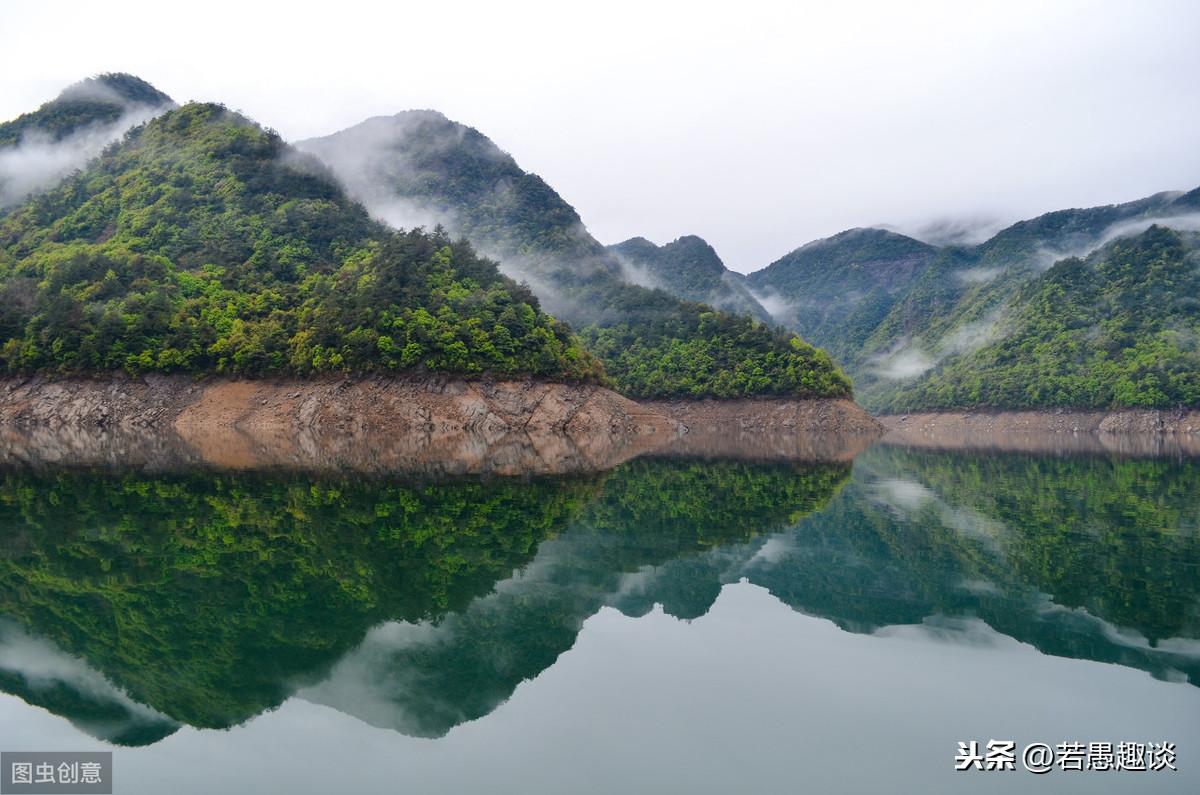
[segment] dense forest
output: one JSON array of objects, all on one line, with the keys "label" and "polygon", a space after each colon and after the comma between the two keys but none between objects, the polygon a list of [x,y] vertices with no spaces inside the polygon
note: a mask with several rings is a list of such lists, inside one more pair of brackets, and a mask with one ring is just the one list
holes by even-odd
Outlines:
[{"label": "dense forest", "polygon": [[164,107],[173,105],[172,99],[145,81],[129,74],[111,73],[83,80],[63,90],[57,98],[44,104],[36,110],[0,124],[0,148],[15,144],[27,133],[37,132],[58,140],[93,125],[115,122],[133,106]]},{"label": "dense forest", "polygon": [[809,340],[822,340],[821,345],[842,362],[853,362],[864,345],[898,300],[937,255],[937,248],[909,237],[882,229],[854,229],[803,246],[747,277],[748,284],[761,295],[772,297],[778,305],[776,319]]},{"label": "dense forest", "polygon": [[635,237],[607,248],[621,262],[626,279],[645,286],[660,288],[684,300],[705,304],[734,315],[745,315],[768,324],[774,323],[771,316],[745,285],[741,276],[728,270],[712,246],[698,236],[685,236],[659,247],[645,238]]},{"label": "dense forest", "polygon": [[526,172],[483,134],[432,111],[414,111],[370,120],[331,136],[298,143],[299,148],[319,156],[375,215],[399,226],[439,223],[494,258],[514,277],[527,280],[549,311],[577,327],[594,348],[616,388],[632,396],[734,397],[758,395],[816,397],[851,395],[850,383],[829,358],[790,334],[765,328],[755,329],[750,321],[689,302],[662,290],[627,283],[619,260],[590,236],[576,211],[539,177]]},{"label": "dense forest", "polygon": [[890,409],[970,407],[1029,408],[1051,406],[1092,408],[1200,406],[1200,241],[1195,233],[1178,233],[1158,226],[1134,237],[1121,238],[1084,259],[1070,258],[1060,261],[1041,276],[1026,283],[1006,306],[1001,337],[977,350],[948,358],[927,376],[899,390],[886,405]]},{"label": "dense forest", "polygon": [[[1074,302],[1069,291],[1054,292],[1054,262],[1088,254],[1113,240],[1140,233],[1153,223],[1192,230],[1200,211],[1200,189],[1187,193],[1163,193],[1123,204],[1056,211],[1008,226],[981,243],[936,246],[881,229],[852,230],[805,246],[747,278],[752,287],[783,305],[776,318],[831,353],[854,380],[857,397],[870,409],[879,411],[988,406],[1156,407],[1197,403],[1174,370],[1187,366],[1189,331],[1156,342],[1157,294],[1150,288],[1125,294],[1118,308],[1128,327],[1138,327],[1152,336],[1116,335],[1105,340],[1104,362],[1073,349],[1069,363],[1060,349],[1025,347],[1017,355],[1030,359],[1018,367],[1002,367],[1008,379],[1035,379],[1029,384],[995,383],[1000,371],[971,355],[1009,334],[1031,290],[1046,289],[1044,314],[1059,314],[1067,326],[1088,325],[1095,312]],[[1075,273],[1080,285],[1104,292],[1114,286],[1087,281],[1107,271],[1091,268]],[[1177,386],[1159,390],[1137,370],[1144,365]],[[941,375],[960,368],[972,369],[973,375]],[[1097,382],[1115,379],[1110,387],[1099,388]],[[1171,322],[1190,323],[1176,313]]]},{"label": "dense forest", "polygon": [[[165,371],[304,375],[327,372],[396,372],[410,369],[604,382],[633,397],[843,397],[855,392],[868,408],[879,411],[977,407],[1156,407],[1200,404],[1195,379],[1195,319],[1192,305],[1168,297],[1171,290],[1194,290],[1192,237],[1105,249],[1103,257],[1087,254],[1157,223],[1188,230],[1200,212],[1200,189],[1101,207],[1057,211],[1011,225],[981,243],[936,245],[883,229],[856,229],[805,245],[747,278],[730,272],[707,242],[691,235],[660,247],[638,237],[606,249],[590,235],[575,209],[483,134],[428,110],[377,118],[331,136],[299,143],[299,153],[274,134],[214,104],[174,108],[170,98],[136,76],[108,73],[71,86],[56,99],[0,127],[0,240],[0,368],[8,372]],[[71,149],[56,171],[15,177],[4,169],[30,140]]]},{"label": "dense forest", "polygon": [[617,324],[587,326],[581,333],[589,348],[603,360],[608,371],[614,374],[623,393],[642,398],[789,396],[811,397],[848,396],[851,392],[851,381],[834,366],[828,354],[779,329],[773,329],[744,316],[732,316],[699,304],[683,304],[666,317],[652,323],[625,322]]},{"label": "dense forest", "polygon": [[316,163],[294,152],[276,135],[217,105],[193,104],[169,112],[138,129],[74,177],[0,219],[0,364],[8,371],[82,372],[100,370],[310,374],[328,371],[390,371],[418,367],[451,372],[594,380],[603,370],[565,325],[540,311],[537,299],[464,244],[439,233],[393,232],[371,220]]}]

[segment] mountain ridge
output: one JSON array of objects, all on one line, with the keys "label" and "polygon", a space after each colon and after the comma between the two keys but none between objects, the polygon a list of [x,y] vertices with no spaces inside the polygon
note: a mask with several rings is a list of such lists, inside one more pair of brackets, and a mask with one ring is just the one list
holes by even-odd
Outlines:
[{"label": "mountain ridge", "polygon": [[176,105],[171,98],[140,78],[125,73],[106,73],[77,82],[35,110],[0,124],[0,213],[33,195],[51,187],[101,153],[104,147],[118,140],[131,129]]},{"label": "mountain ridge", "polygon": [[365,204],[375,216],[395,226],[441,225],[498,261],[508,274],[528,283],[549,311],[578,328],[588,347],[598,355],[621,392],[633,397],[849,397],[852,385],[825,354],[789,332],[628,282],[616,257],[588,233],[578,213],[539,177],[524,171],[511,156],[478,131],[435,112],[406,112],[388,117],[377,117],[329,136],[298,142],[297,147],[318,157],[332,169],[350,194]]},{"label": "mountain ridge", "polygon": [[684,235],[661,247],[642,237],[637,237],[606,247],[620,260],[625,280],[647,287],[662,289],[685,300],[706,304],[729,313],[747,315],[764,323],[773,323],[773,318],[744,284],[744,277],[729,270],[711,245],[698,235]]},{"label": "mountain ridge", "polygon": [[276,135],[219,105],[194,103],[169,111],[140,127],[76,175],[0,219],[0,337],[0,362],[9,372],[110,370],[304,374],[334,370],[391,370],[424,367],[432,370],[590,380],[601,377],[601,368],[565,325],[540,311],[536,298],[462,243],[421,232],[396,233],[367,217],[315,160],[297,161],[296,152]]}]

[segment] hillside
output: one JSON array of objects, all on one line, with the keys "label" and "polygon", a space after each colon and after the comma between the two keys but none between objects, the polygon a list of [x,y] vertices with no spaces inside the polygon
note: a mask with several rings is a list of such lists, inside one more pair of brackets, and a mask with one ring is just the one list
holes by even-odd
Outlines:
[{"label": "hillside", "polygon": [[803,397],[840,397],[850,395],[850,383],[824,352],[783,331],[624,281],[619,261],[588,233],[577,213],[540,178],[521,169],[514,159],[477,131],[430,111],[412,111],[385,118],[376,118],[330,136],[296,144],[322,159],[374,216],[400,228],[440,225],[498,261],[507,274],[527,282],[549,311],[577,327],[588,346],[599,355],[619,391],[634,397],[742,397],[760,395]]},{"label": "hillside", "polygon": [[601,368],[565,325],[539,310],[538,300],[463,243],[418,231],[397,233],[371,220],[318,163],[295,152],[274,134],[216,104],[191,104],[162,115],[135,130],[76,175],[0,219],[0,367],[8,371],[88,372],[100,370],[310,374],[331,371],[391,371],[416,368],[450,372],[537,376],[567,380],[600,378]]},{"label": "hillside", "polygon": [[728,270],[712,246],[698,236],[685,236],[659,247],[645,238],[636,237],[607,248],[621,264],[626,280],[651,288],[661,289],[685,300],[706,304],[732,314],[747,315],[766,323],[774,322],[771,316],[746,286],[741,275]]},{"label": "hillside", "polygon": [[828,350],[841,362],[853,361],[864,344],[892,308],[937,256],[937,249],[912,238],[881,229],[851,229],[829,238],[815,241],[793,251],[763,269],[748,276],[747,283],[774,311],[775,319]]},{"label": "hillside", "polygon": [[[389,117],[376,117],[330,136],[298,142],[296,146],[324,161],[352,195],[368,207],[375,216],[397,228],[444,226],[452,235],[466,237],[484,254],[500,261],[507,273],[537,286],[542,279],[563,280],[560,270],[569,269],[574,280],[620,278],[620,266],[587,231],[575,210],[538,176],[527,172],[478,130],[455,123],[435,111],[408,111]],[[575,324],[587,309],[549,294],[543,298],[549,311]]]},{"label": "hillside", "polygon": [[1085,259],[1068,257],[1021,287],[1005,307],[1001,318],[1002,336],[978,349],[949,357],[932,370],[896,391],[884,406],[889,409],[969,407],[1027,408],[1048,406],[1102,409],[1124,407],[1162,408],[1200,405],[1200,235],[1154,226],[1139,235],[1117,239]]},{"label": "hillside", "polygon": [[[1188,228],[1196,226],[1199,192],[1187,194],[1160,194],[1124,204],[1057,211],[1011,225],[975,248],[948,250],[925,272],[872,335],[851,367],[859,373],[858,381],[876,409],[888,403],[892,395],[948,357],[971,352],[1003,335],[1006,307],[1026,282],[1038,278],[1056,261],[1073,256],[1083,256],[1119,236],[1137,233],[1156,222]],[[1138,311],[1153,312],[1156,308],[1147,304]]]},{"label": "hillside", "polygon": [[[807,245],[748,277],[748,283],[775,312],[776,318],[815,344],[828,349],[853,378],[859,399],[871,410],[932,408],[930,392],[912,387],[943,362],[972,353],[1006,335],[1010,305],[1022,288],[1045,273],[1055,262],[1073,256],[1084,256],[1114,239],[1143,231],[1154,223],[1186,229],[1200,228],[1200,189],[1187,194],[1163,193],[1124,204],[1058,211],[1013,224],[979,245],[937,247],[881,229],[853,230]],[[1154,305],[1143,305],[1138,312],[1153,313]]]},{"label": "hillside", "polygon": [[129,129],[174,106],[172,99],[144,81],[131,75],[115,73],[102,75],[81,81],[62,91],[58,97],[35,110],[0,125],[0,210],[18,203],[31,194],[50,187],[100,153],[104,146],[118,139]]}]

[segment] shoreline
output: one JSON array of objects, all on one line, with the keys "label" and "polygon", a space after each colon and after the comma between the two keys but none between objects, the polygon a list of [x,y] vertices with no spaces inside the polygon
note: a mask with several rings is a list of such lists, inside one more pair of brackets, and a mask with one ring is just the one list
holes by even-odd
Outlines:
[{"label": "shoreline", "polygon": [[1049,409],[1013,411],[1009,410],[918,412],[902,415],[885,415],[876,417],[887,430],[882,443],[934,449],[982,450],[987,449],[1023,452],[1107,452],[1131,455],[1200,455],[1200,411],[1192,409],[1177,410],[1125,409],[1106,411]]},{"label": "shoreline", "polygon": [[439,374],[388,376],[250,379],[213,376],[116,374],[105,376],[51,378],[44,376],[0,379],[0,464],[106,466],[129,466],[162,470],[196,465],[236,470],[283,469],[388,474],[533,476],[601,471],[641,455],[823,461],[848,460],[882,433],[882,427],[850,400],[682,401],[640,404],[601,386],[527,380],[513,381],[470,380]]}]

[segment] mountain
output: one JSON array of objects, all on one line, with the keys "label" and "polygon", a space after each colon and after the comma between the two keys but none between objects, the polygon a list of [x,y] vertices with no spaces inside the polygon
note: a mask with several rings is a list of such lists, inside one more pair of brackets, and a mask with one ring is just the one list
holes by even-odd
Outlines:
[{"label": "mountain", "polygon": [[[298,142],[295,146],[318,157],[330,167],[352,195],[364,203],[376,216],[395,227],[443,226],[454,235],[468,238],[483,254],[498,260],[507,273],[537,286],[540,279],[552,279],[565,267],[576,280],[620,278],[620,266],[586,230],[578,214],[542,179],[521,169],[515,160],[477,130],[455,123],[435,111],[408,111],[389,117],[376,117],[328,137]],[[575,306],[552,293],[544,298],[549,310],[574,323],[589,307]]]},{"label": "mountain", "polygon": [[[883,408],[895,394],[947,358],[971,352],[1005,334],[1008,306],[1024,284],[1041,277],[1053,263],[1068,257],[1085,255],[1117,237],[1134,234],[1156,223],[1193,229],[1200,221],[1200,192],[1187,194],[1163,193],[1123,204],[1056,211],[1008,227],[978,246],[962,249],[948,249],[922,275],[865,344],[851,368],[859,374],[859,381],[873,406]],[[1145,304],[1136,311],[1153,314],[1157,307]]]},{"label": "mountain", "polygon": [[[1084,256],[1117,238],[1139,233],[1155,223],[1183,229],[1200,229],[1200,189],[1187,193],[1163,193],[1123,204],[1057,211],[1008,226],[981,244],[936,247],[883,229],[853,230],[807,245],[747,278],[748,284],[775,310],[777,318],[815,344],[829,349],[853,378],[860,401],[875,411],[951,407],[944,399],[934,400],[930,391],[911,388],[944,361],[971,354],[1008,333],[1005,320],[1018,310],[1011,306],[1024,286],[1042,278],[1055,262],[1074,256]],[[1154,304],[1142,304],[1134,313],[1147,316],[1157,311]],[[976,405],[971,400],[955,407]],[[1142,400],[1128,405],[1148,405]]]},{"label": "mountain", "polygon": [[860,228],[845,231],[830,238],[814,241],[793,251],[747,278],[747,283],[774,311],[775,318],[808,339],[818,340],[841,362],[851,361],[890,310],[938,255],[936,248],[909,237],[881,229]]},{"label": "mountain", "polygon": [[15,205],[32,194],[50,187],[100,153],[106,145],[119,139],[131,128],[175,106],[171,98],[148,83],[132,75],[112,73],[83,80],[62,91],[59,96],[36,110],[0,125],[0,210]]},{"label": "mountain", "polygon": [[602,369],[565,325],[541,311],[536,298],[463,243],[419,231],[398,233],[370,219],[319,163],[287,146],[278,136],[216,104],[189,104],[144,123],[74,176],[0,218],[0,367],[8,371],[88,372],[98,370],[308,374],[329,371],[386,371],[410,368],[575,380],[600,378]]},{"label": "mountain", "polygon": [[363,202],[376,217],[400,228],[441,225],[499,262],[505,272],[528,283],[549,311],[580,329],[582,338],[600,357],[619,391],[635,397],[849,396],[851,384],[826,355],[795,336],[761,324],[625,281],[620,262],[588,233],[576,211],[536,175],[529,174],[483,134],[432,111],[413,111],[373,119],[328,137],[299,142],[298,148],[316,155],[332,169],[351,195]]},{"label": "mountain", "polygon": [[626,280],[646,287],[661,289],[685,300],[706,304],[732,314],[747,315],[766,323],[773,323],[772,317],[746,286],[741,275],[728,270],[714,249],[699,236],[684,236],[666,245],[658,246],[644,238],[636,237],[607,248],[621,264]]},{"label": "mountain", "polygon": [[887,409],[983,407],[1023,408],[1053,406],[1100,409],[1135,406],[1157,408],[1200,405],[1200,234],[1154,226],[1138,235],[1116,239],[1085,259],[1074,257],[1059,261],[1043,274],[1025,283],[1005,305],[998,322],[1003,328],[994,341],[945,359],[938,366],[903,386],[890,397]]}]

